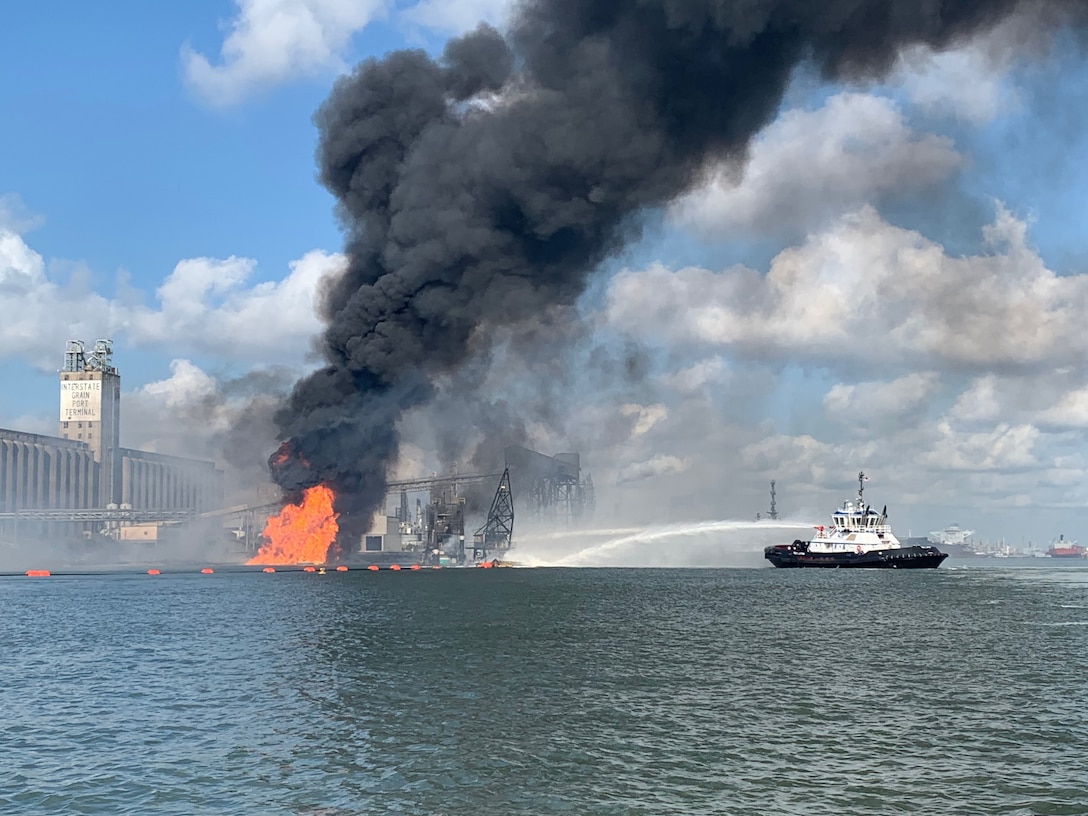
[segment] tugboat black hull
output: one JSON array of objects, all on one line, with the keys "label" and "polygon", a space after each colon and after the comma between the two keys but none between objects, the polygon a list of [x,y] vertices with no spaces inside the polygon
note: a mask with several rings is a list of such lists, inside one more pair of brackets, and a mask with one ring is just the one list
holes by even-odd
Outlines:
[{"label": "tugboat black hull", "polygon": [[766,547],[764,551],[765,558],[778,568],[875,568],[898,569],[931,569],[939,567],[947,555],[933,547],[916,546],[856,553],[809,553],[807,542],[796,541],[792,544]]}]

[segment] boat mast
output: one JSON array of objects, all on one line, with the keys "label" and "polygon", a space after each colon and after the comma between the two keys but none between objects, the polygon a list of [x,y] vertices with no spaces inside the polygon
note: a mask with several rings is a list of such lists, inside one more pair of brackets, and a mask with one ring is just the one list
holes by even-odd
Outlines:
[{"label": "boat mast", "polygon": [[863,496],[865,476],[863,471],[859,471],[858,479],[859,481],[858,502],[859,508],[864,506]]}]

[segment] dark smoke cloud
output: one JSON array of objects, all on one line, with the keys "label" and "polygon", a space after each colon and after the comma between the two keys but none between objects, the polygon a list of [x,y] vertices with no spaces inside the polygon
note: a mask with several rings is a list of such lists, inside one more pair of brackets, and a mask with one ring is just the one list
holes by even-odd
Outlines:
[{"label": "dark smoke cloud", "polygon": [[282,435],[307,465],[277,470],[276,479],[289,492],[325,480],[337,487],[344,528],[355,534],[383,499],[386,472],[398,449],[397,423],[406,410],[432,399],[434,384],[488,349],[496,328],[528,321],[544,309],[575,303],[595,267],[640,234],[640,216],[693,186],[710,162],[731,158],[742,162],[752,136],[773,118],[794,68],[808,61],[830,80],[880,77],[906,45],[945,47],[990,28],[1018,10],[1053,23],[1081,23],[1085,1],[979,0],[751,0],[541,0],[522,5],[507,37],[486,26],[450,43],[438,61],[419,51],[404,51],[366,62],[339,82],[317,115],[321,179],[338,199],[351,264],[325,297],[324,367],[299,383],[276,418]]}]

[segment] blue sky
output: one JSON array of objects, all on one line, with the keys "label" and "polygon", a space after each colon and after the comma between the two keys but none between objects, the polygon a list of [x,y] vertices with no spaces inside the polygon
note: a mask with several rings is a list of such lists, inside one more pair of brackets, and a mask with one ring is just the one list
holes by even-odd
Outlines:
[{"label": "blue sky", "polygon": [[[762,507],[765,480],[777,474],[781,499],[806,517],[823,514],[861,466],[887,470],[883,484],[902,500],[904,524],[935,530],[954,519],[997,536],[1088,537],[1084,519],[1088,398],[1082,361],[1084,242],[1086,66],[1071,37],[1025,54],[1004,48],[998,40],[964,45],[949,55],[913,54],[881,85],[830,88],[801,70],[783,103],[780,119],[760,136],[744,183],[708,185],[667,211],[648,215],[644,239],[602,270],[582,309],[607,338],[631,337],[652,351],[655,381],[643,401],[618,405],[627,433],[597,444],[598,480],[635,506],[641,489],[666,496],[701,490],[725,459],[735,464],[720,490],[731,498],[694,503],[703,517],[743,516]],[[303,42],[295,27],[269,20],[267,0],[85,3],[16,0],[5,5],[0,48],[0,222],[20,260],[0,259],[0,299],[16,319],[0,332],[0,371],[10,385],[0,397],[0,425],[49,433],[55,420],[56,376],[66,339],[113,335],[133,423],[155,444],[154,417],[185,422],[191,397],[218,389],[223,379],[278,365],[292,377],[312,364],[308,343],[321,328],[311,306],[318,279],[337,268],[340,237],[331,196],[315,181],[313,114],[339,73],[364,58],[402,47],[440,48],[446,37],[484,16],[501,26],[506,4],[497,0],[428,4],[291,0],[282,7],[317,20],[317,38]],[[771,283],[788,278],[799,286],[861,286],[873,278],[884,325],[900,323],[893,339],[874,343],[869,322],[840,319],[841,333],[793,341],[765,327],[796,325],[819,298],[787,298]],[[962,303],[963,319],[937,319],[942,303],[902,287],[904,256],[924,245],[930,262],[990,299]],[[609,408],[607,398],[573,427],[537,429],[542,450],[600,438],[591,423]],[[761,304],[763,320],[738,330],[740,292]],[[1035,535],[1029,512],[1052,504],[1066,505]],[[1018,357],[1037,337],[1062,329],[1078,336],[1052,338]],[[670,316],[654,311],[669,297],[687,308]],[[852,267],[858,259],[884,265],[880,274]],[[427,451],[412,450],[405,464],[429,462]],[[740,264],[757,277],[743,287]]]}]

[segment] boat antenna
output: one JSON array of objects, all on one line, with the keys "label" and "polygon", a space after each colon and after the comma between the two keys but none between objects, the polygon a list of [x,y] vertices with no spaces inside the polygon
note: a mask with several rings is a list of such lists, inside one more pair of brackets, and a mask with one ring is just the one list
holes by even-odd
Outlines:
[{"label": "boat antenna", "polygon": [[864,505],[863,499],[865,475],[863,471],[859,471],[858,479],[859,481],[858,504],[860,507]]}]

